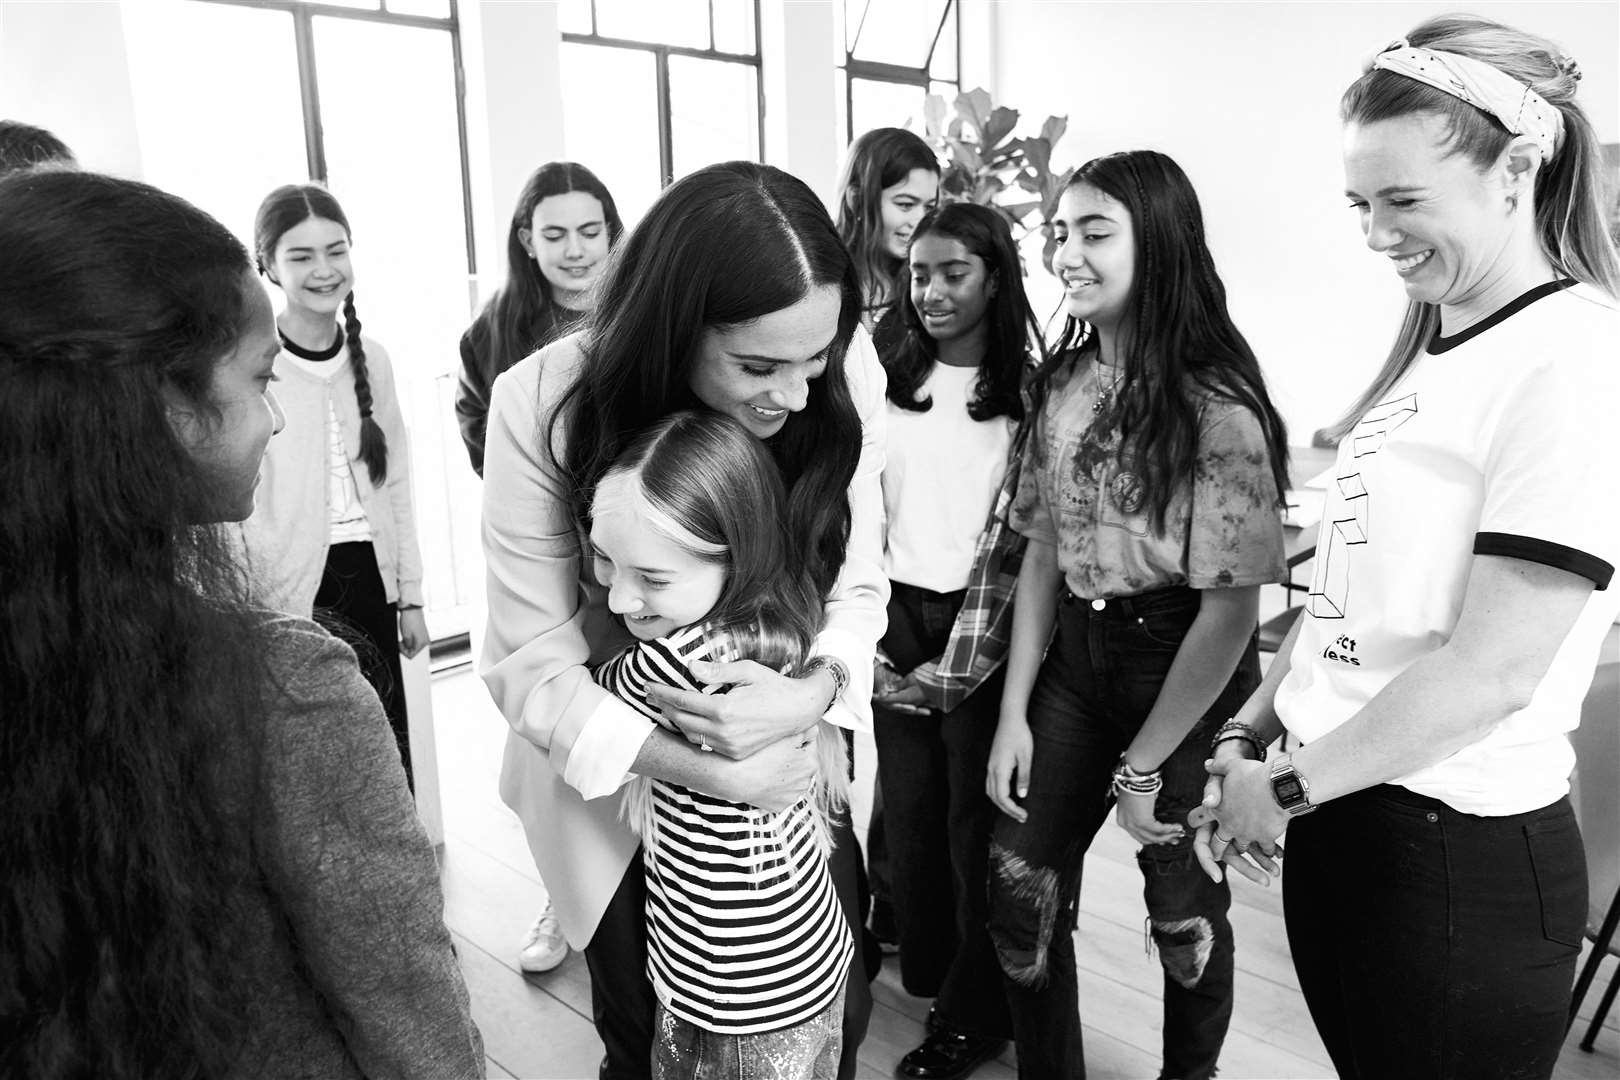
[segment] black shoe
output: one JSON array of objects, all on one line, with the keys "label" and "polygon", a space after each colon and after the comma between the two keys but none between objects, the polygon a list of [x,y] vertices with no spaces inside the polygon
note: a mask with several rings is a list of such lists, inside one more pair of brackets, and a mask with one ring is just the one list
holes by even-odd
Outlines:
[{"label": "black shoe", "polygon": [[958,1080],[971,1074],[977,1067],[998,1054],[1006,1044],[1004,1039],[964,1034],[942,1027],[929,1034],[922,1044],[903,1057],[896,1070],[896,1075],[911,1080]]}]

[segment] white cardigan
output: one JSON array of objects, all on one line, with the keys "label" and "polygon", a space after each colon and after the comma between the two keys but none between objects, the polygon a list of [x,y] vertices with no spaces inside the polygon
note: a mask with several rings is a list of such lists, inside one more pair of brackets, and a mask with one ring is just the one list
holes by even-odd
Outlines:
[{"label": "white cardigan", "polygon": [[413,505],[409,446],[389,357],[381,344],[362,336],[374,415],[388,443],[387,479],[378,487],[359,458],[361,420],[355,395],[353,371],[346,349],[328,363],[335,367],[331,378],[323,379],[299,366],[284,349],[276,359],[274,393],[286,419],[285,428],[270,440],[262,467],[254,512],[244,524],[244,538],[260,601],[277,610],[309,617],[320,584],[329,546],[328,465],[328,400],[336,409],[346,452],[370,527],[381,578],[388,602],[423,605],[422,572]]},{"label": "white cardigan", "polygon": [[[487,434],[482,533],[487,566],[488,620],[480,673],[512,729],[503,763],[500,794],[524,822],[529,843],[571,945],[584,947],[637,849],[637,838],[619,819],[619,791],[654,724],[592,682],[586,664],[607,658],[601,643],[612,636],[603,588],[581,576],[578,526],[540,439],[560,398],[576,379],[582,355],[576,335],[559,340],[500,375],[493,388]],[[872,659],[885,627],[889,584],[882,572],[881,483],[885,447],[884,375],[868,334],[858,329],[846,358],[846,375],[862,426],[862,451],[849,491],[852,527],[845,563],[826,605],[826,622],[815,650],[844,661],[852,681],[827,719],[842,726],[869,731]]]}]

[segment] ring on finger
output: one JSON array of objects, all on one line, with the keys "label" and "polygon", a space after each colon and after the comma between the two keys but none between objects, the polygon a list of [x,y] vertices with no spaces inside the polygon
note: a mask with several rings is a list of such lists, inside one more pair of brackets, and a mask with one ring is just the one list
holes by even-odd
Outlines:
[{"label": "ring on finger", "polygon": [[1230,845],[1234,843],[1236,837],[1226,837],[1221,835],[1218,829],[1213,832],[1214,839],[1224,844]]},{"label": "ring on finger", "polygon": [[700,741],[699,746],[700,751],[707,753],[713,751],[713,747],[705,741]]}]

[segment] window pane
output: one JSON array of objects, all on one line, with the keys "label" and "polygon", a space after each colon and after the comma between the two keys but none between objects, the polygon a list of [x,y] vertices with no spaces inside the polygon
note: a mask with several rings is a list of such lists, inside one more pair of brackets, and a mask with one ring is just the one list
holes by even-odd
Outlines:
[{"label": "window pane", "polygon": [[560,49],[562,86],[593,88],[594,92],[563,95],[564,143],[568,157],[592,169],[608,187],[627,225],[638,219],[661,190],[656,79],[653,55],[643,51],[564,42]]},{"label": "window pane", "polygon": [[950,13],[946,16],[944,25],[940,32],[930,67],[930,75],[934,80],[947,81],[955,81],[958,77],[958,39],[959,5],[953,2]]},{"label": "window pane", "polygon": [[922,67],[928,61],[928,52],[948,0],[882,0],[868,6],[854,53],[856,58],[916,68]]},{"label": "window pane", "polygon": [[907,128],[919,132],[924,128],[924,103],[926,95],[922,88],[914,85],[890,83],[857,78],[851,80],[852,97],[851,130],[855,136],[873,128],[887,126]]},{"label": "window pane", "polygon": [[441,18],[449,18],[451,14],[450,9],[450,0],[385,0],[385,10],[394,13]]},{"label": "window pane", "polygon": [[[196,3],[133,5],[125,9],[132,84],[145,181],[184,197],[216,217],[251,247],[253,219],[260,201],[274,186],[308,178],[293,21],[288,12]],[[199,92],[199,87],[230,88],[230,93]],[[177,54],[187,57],[184,65],[174,62]]]},{"label": "window pane", "polygon": [[758,56],[757,39],[755,28],[755,0],[713,0],[715,44],[716,50],[742,55]]},{"label": "window pane", "polygon": [[673,173],[677,178],[710,163],[740,159],[759,160],[757,69],[750,65],[671,56],[669,60],[670,79]]},{"label": "window pane", "polygon": [[[425,587],[432,629],[440,636],[466,628],[454,623],[460,607],[478,597],[477,553],[477,501],[453,414],[443,408],[443,386],[456,367],[458,338],[470,320],[467,253],[451,35],[446,31],[319,17],[314,20],[314,46],[330,186],[348,215],[353,230],[356,310],[365,328],[389,352],[409,433],[418,536],[425,567]],[[356,62],[386,56],[387,63]]]},{"label": "window pane", "polygon": [[853,52],[866,10],[870,4],[871,0],[843,0],[842,6],[846,52]]},{"label": "window pane", "polygon": [[590,5],[590,0],[561,0],[558,6],[558,14],[560,30],[566,33],[588,34],[592,32]]},{"label": "window pane", "polygon": [[596,0],[597,7],[598,33],[606,37],[706,49],[710,47],[708,0],[658,0],[654,4],[641,0]]}]

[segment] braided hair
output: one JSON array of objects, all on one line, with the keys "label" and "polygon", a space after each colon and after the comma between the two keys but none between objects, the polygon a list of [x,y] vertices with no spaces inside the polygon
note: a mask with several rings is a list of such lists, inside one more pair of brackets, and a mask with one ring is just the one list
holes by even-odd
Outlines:
[{"label": "braided hair", "polygon": [[[328,190],[316,183],[279,186],[262,201],[255,218],[254,243],[259,272],[270,276],[267,267],[273,264],[277,244],[286,232],[312,217],[327,219],[341,226],[347,236],[352,236],[350,225],[339,203]],[[388,451],[386,437],[373,415],[373,398],[359,320],[351,290],[344,300],[344,332],[361,421],[359,455],[375,486],[386,480]]]}]

